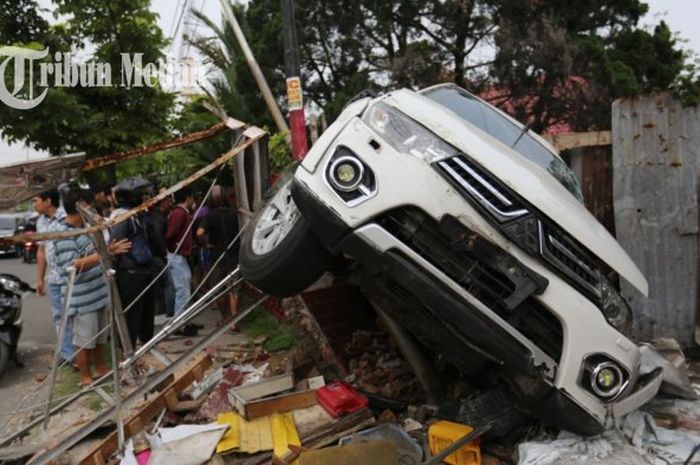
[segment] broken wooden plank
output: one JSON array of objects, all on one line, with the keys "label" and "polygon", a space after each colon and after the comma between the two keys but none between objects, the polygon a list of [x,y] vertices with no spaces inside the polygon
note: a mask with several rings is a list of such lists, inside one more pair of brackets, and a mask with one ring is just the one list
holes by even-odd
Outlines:
[{"label": "broken wooden plank", "polygon": [[315,390],[307,390],[305,391],[295,392],[249,402],[244,405],[244,412],[241,414],[248,420],[250,420],[270,415],[274,413],[282,413],[315,405],[317,402]]},{"label": "broken wooden plank", "polygon": [[[175,377],[174,381],[169,386],[147,402],[133,414],[129,420],[125,422],[125,438],[127,439],[137,434],[160,414],[163,408],[178,407],[177,393],[182,391],[197,380],[197,374],[210,367],[212,363],[211,357],[202,353],[195,362],[180,375]],[[115,431],[95,447],[80,461],[78,465],[99,465],[105,462],[118,448],[117,432]]]},{"label": "broken wooden plank", "polygon": [[357,412],[340,417],[328,423],[309,433],[306,437],[302,437],[302,445],[305,447],[315,449],[337,442],[340,438],[358,431],[374,424],[375,420],[371,410],[368,407]]}]

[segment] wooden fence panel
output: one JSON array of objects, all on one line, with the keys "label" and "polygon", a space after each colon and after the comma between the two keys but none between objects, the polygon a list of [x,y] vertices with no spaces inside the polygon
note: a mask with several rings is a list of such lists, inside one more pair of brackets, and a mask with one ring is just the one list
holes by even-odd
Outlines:
[{"label": "wooden fence panel", "polygon": [[633,308],[636,326],[640,336],[646,339],[656,336],[675,337],[685,348],[694,344],[696,305],[698,289],[698,175],[700,164],[700,121],[696,107],[682,109],[680,102],[665,93],[649,97],[617,100],[612,106],[613,155],[613,189],[617,238],[635,261],[649,280],[650,294],[647,300],[623,281],[623,293]]}]

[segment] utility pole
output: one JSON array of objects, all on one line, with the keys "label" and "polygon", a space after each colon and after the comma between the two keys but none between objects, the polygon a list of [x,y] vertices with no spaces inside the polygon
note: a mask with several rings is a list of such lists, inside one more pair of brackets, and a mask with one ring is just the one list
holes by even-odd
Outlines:
[{"label": "utility pole", "polygon": [[284,118],[264,77],[235,16],[228,0],[221,0],[222,10],[226,19],[233,31],[237,41],[246,59],[248,65],[256,81],[276,125],[280,132],[288,132],[289,128]]},{"label": "utility pole", "polygon": [[284,50],[288,106],[292,140],[292,155],[295,160],[301,160],[306,154],[308,150],[306,131],[306,125],[303,98],[303,94],[300,76],[300,64],[294,16],[294,0],[281,0],[283,20]]}]

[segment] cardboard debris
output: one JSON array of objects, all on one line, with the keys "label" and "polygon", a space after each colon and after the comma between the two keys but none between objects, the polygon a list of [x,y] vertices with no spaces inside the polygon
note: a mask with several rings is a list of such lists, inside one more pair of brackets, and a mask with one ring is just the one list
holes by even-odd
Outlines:
[{"label": "cardboard debris", "polygon": [[371,442],[348,445],[348,446],[338,446],[301,453],[299,461],[300,465],[372,465],[398,465],[399,461],[395,447],[391,442],[378,440]]},{"label": "cardboard debris", "polygon": [[218,415],[217,423],[230,427],[216,448],[216,453],[239,452],[251,454],[263,451],[272,450],[276,456],[283,456],[288,450],[289,445],[301,446],[301,442],[293,418],[291,414],[274,414],[270,416],[248,421],[234,411]]}]

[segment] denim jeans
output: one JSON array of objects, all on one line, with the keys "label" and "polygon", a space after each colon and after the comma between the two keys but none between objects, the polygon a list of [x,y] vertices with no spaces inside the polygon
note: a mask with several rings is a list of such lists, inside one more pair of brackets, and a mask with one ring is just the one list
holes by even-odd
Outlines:
[{"label": "denim jeans", "polygon": [[[61,288],[61,284],[51,284],[47,284],[48,292],[47,292],[50,303],[53,322],[58,336],[58,333],[60,328],[62,307]],[[72,319],[68,318],[61,349],[61,357],[66,360],[71,360],[74,355],[74,350],[72,342],[73,337],[72,324]]]},{"label": "denim jeans", "polygon": [[187,258],[181,255],[168,253],[168,259],[171,260],[170,265],[170,272],[175,291],[174,315],[177,316],[185,309],[190,297],[191,289],[191,270]]}]

